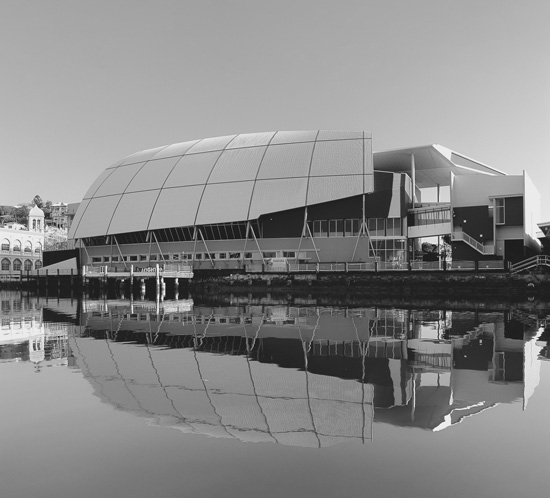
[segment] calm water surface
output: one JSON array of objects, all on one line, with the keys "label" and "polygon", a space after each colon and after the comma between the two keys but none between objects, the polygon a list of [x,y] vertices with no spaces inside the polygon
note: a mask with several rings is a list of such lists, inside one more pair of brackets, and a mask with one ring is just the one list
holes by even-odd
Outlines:
[{"label": "calm water surface", "polygon": [[63,497],[286,496],[499,497],[542,497],[548,493],[550,381],[545,309],[488,310],[480,303],[470,309],[407,309],[372,307],[320,307],[312,300],[302,305],[276,304],[268,299],[215,306],[183,299],[160,302],[142,300],[45,299],[1,291],[2,319],[0,354],[2,442],[0,446],[0,497]]}]

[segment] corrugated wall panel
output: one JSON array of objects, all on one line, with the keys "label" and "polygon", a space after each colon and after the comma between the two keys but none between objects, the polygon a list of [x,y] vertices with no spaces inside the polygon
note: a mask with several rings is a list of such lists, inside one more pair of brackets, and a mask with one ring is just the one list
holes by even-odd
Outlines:
[{"label": "corrugated wall panel", "polygon": [[320,130],[317,139],[318,141],[331,140],[363,139],[363,132],[348,131],[334,130]]},{"label": "corrugated wall panel", "polygon": [[87,208],[90,201],[89,199],[83,199],[79,205],[76,213],[68,233],[68,239],[74,239],[83,215]]},{"label": "corrugated wall panel", "polygon": [[80,238],[103,235],[107,235],[107,229],[111,220],[111,218],[122,195],[114,195],[112,196],[91,199],[87,209],[83,215],[75,234],[75,238]]},{"label": "corrugated wall panel", "polygon": [[130,155],[123,160],[122,165],[133,164],[139,162],[144,162],[152,158],[163,149],[167,146],[161,146],[163,147],[158,147],[141,151]]},{"label": "corrugated wall panel", "polygon": [[149,229],[166,228],[170,227],[189,226],[193,226],[196,216],[197,208],[204,189],[202,185],[174,188],[164,188],[161,192],[156,204],[150,220]]},{"label": "corrugated wall panel", "polygon": [[241,134],[236,137],[227,147],[227,149],[239,148],[248,147],[263,146],[268,145],[275,132],[266,132],[262,133]]},{"label": "corrugated wall panel", "polygon": [[314,143],[311,142],[307,143],[301,143],[278,145],[272,145],[268,147],[260,168],[258,179],[288,178],[297,177],[307,177],[309,170]]},{"label": "corrugated wall panel", "polygon": [[261,161],[267,147],[254,147],[241,149],[227,150],[223,151],[213,170],[207,183],[235,182],[255,179]]},{"label": "corrugated wall panel", "polygon": [[127,166],[121,166],[115,169],[112,173],[95,192],[94,197],[105,196],[123,193],[134,176],[141,168],[145,163],[140,163],[134,164]]},{"label": "corrugated wall panel", "polygon": [[278,144],[292,143],[305,142],[315,141],[318,131],[316,130],[305,130],[303,131],[278,131],[275,136],[271,141],[271,145]]},{"label": "corrugated wall panel", "polygon": [[129,232],[147,230],[150,216],[159,193],[158,189],[148,191],[124,194],[115,212],[107,233],[112,234]]},{"label": "corrugated wall panel", "polygon": [[206,186],[198,211],[196,224],[210,224],[246,220],[248,212],[249,202],[254,182],[239,182],[233,183],[211,184]]},{"label": "corrugated wall panel", "polygon": [[339,175],[356,174],[363,174],[363,140],[345,140],[337,141],[317,142],[315,146],[311,168],[311,176]]},{"label": "corrugated wall panel", "polygon": [[395,173],[393,175],[392,189],[392,193],[388,215],[388,217],[393,218],[401,218],[401,194],[400,196],[401,188],[401,174]]},{"label": "corrugated wall panel", "polygon": [[364,143],[364,175],[365,173],[364,181],[364,193],[370,193],[374,191],[374,166],[372,144],[372,139],[368,138],[365,138]]},{"label": "corrugated wall panel", "polygon": [[265,213],[275,212],[298,207],[304,206],[305,204],[307,185],[307,178],[292,179],[258,180],[255,186],[250,208],[249,219],[254,219]]},{"label": "corrugated wall panel", "polygon": [[184,155],[177,164],[167,179],[165,184],[165,188],[192,185],[205,184],[215,163],[221,155],[221,151],[189,155]]},{"label": "corrugated wall panel", "polygon": [[152,159],[159,159],[163,158],[176,156],[180,156],[186,153],[191,147],[199,142],[199,140],[194,140],[192,141],[188,141],[180,143],[170,145],[164,148],[156,154]]},{"label": "corrugated wall panel", "polygon": [[84,199],[88,199],[94,196],[94,195],[97,190],[102,184],[115,170],[113,169],[107,169],[103,171],[87,190],[83,198]]},{"label": "corrugated wall panel", "polygon": [[235,135],[230,136],[207,138],[202,140],[193,146],[188,150],[187,154],[193,154],[197,153],[223,150],[235,137]]},{"label": "corrugated wall panel", "polygon": [[180,157],[171,157],[162,159],[148,161],[138,172],[127,187],[126,192],[132,192],[155,189],[161,188]]},{"label": "corrugated wall panel", "polygon": [[310,205],[362,194],[363,192],[362,175],[354,175],[356,176],[338,177],[314,177],[310,178],[308,190],[307,204]]}]

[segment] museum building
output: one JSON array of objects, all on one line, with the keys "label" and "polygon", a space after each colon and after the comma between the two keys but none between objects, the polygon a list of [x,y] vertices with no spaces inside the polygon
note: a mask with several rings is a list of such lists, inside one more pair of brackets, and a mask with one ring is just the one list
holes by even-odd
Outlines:
[{"label": "museum building", "polygon": [[42,267],[42,263],[44,240],[44,229],[45,219],[44,212],[36,206],[32,207],[29,212],[27,225],[12,222],[0,227],[0,265],[1,272],[24,271],[29,271],[38,269]]},{"label": "museum building", "polygon": [[373,153],[371,133],[314,130],[244,134],[195,140],[137,152],[117,162],[103,171],[87,190],[68,233],[80,252],[82,264],[113,267],[148,266],[163,262],[191,262],[195,269],[220,268],[243,268],[255,272],[281,263],[346,263],[379,264],[398,269],[422,258],[421,242],[427,240],[447,241],[448,248],[444,257],[455,260],[483,260],[518,261],[541,251],[536,234],[540,211],[540,195],[527,175],[509,175],[437,144]]}]

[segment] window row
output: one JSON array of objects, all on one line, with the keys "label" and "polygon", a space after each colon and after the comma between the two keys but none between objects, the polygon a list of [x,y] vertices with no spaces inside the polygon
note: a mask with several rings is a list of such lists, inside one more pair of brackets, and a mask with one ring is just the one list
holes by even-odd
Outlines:
[{"label": "window row", "polygon": [[[247,236],[247,222],[235,222],[198,226],[176,227],[152,230],[117,234],[113,236],[103,236],[84,238],[84,243],[87,247],[109,245],[118,245],[148,243],[153,244],[167,242],[176,242],[200,240],[228,240],[245,239]],[[251,221],[250,225],[257,237],[260,233],[259,227],[256,221]],[[249,231],[248,238],[253,237]]]},{"label": "window row", "polygon": [[450,208],[446,207],[447,208],[434,208],[433,210],[418,212],[413,213],[412,218],[412,224],[415,226],[421,226],[437,224],[444,223],[449,223],[451,220],[451,213]]},{"label": "window row", "polygon": [[[33,246],[31,242],[27,241],[22,245],[21,240],[16,240],[12,242],[7,239],[3,239],[0,246],[0,250],[7,252],[22,252],[28,254],[33,252]],[[39,255],[42,251],[42,244],[39,242],[37,242],[34,247],[34,253]]]},{"label": "window row", "polygon": [[[361,227],[361,219],[333,219],[331,220],[320,220],[308,221],[309,227],[314,237],[346,237],[359,235]],[[401,218],[370,218],[366,220],[367,224],[367,229],[370,236],[402,236],[402,228],[403,226]]]},{"label": "window row", "polygon": [[23,262],[18,259],[11,261],[5,257],[1,262],[1,269],[4,271],[21,271],[22,268],[25,271],[30,271],[34,269],[38,269],[42,267],[42,263],[39,259],[33,263],[31,260],[26,260]]},{"label": "window row", "polygon": [[258,251],[243,252],[235,251],[218,251],[214,252],[196,252],[193,258],[193,253],[179,253],[142,255],[127,255],[121,256],[117,255],[109,256],[93,256],[91,259],[93,264],[119,263],[123,262],[134,263],[150,263],[186,261],[190,261],[227,260],[238,260],[245,259],[249,260],[256,259],[286,258],[291,259],[308,259],[307,252],[287,251],[265,251],[260,255]]}]

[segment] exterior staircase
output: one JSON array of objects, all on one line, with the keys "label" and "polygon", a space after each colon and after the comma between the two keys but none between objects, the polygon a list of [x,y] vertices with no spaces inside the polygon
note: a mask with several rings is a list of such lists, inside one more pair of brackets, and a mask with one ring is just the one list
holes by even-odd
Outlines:
[{"label": "exterior staircase", "polygon": [[530,269],[535,268],[542,266],[550,267],[550,256],[537,255],[519,262],[512,265],[511,266],[510,270],[512,274],[518,273],[522,271],[526,271]]},{"label": "exterior staircase", "polygon": [[466,233],[462,231],[456,231],[452,233],[452,241],[462,241],[477,251],[481,254],[486,255],[495,255],[495,248],[494,244],[484,244],[478,241]]}]

